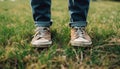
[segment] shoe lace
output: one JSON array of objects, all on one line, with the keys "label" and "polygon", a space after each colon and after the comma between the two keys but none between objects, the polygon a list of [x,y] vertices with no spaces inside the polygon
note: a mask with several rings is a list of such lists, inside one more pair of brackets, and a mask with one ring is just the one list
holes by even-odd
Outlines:
[{"label": "shoe lace", "polygon": [[48,28],[46,27],[39,27],[35,30],[36,32],[34,36],[40,37],[40,38],[44,37],[46,31],[48,31]]},{"label": "shoe lace", "polygon": [[75,27],[77,36],[79,38],[80,37],[84,38],[84,28],[82,27]]}]

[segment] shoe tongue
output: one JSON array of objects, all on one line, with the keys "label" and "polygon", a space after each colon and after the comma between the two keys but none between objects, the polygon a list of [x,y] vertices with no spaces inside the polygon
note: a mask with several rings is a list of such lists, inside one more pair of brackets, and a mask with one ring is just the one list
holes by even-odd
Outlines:
[{"label": "shoe tongue", "polygon": [[38,27],[39,29],[43,29],[47,27]]},{"label": "shoe tongue", "polygon": [[77,29],[80,28],[82,27],[80,27],[73,27]]},{"label": "shoe tongue", "polygon": [[45,30],[49,27],[38,27],[37,30]]},{"label": "shoe tongue", "polygon": [[79,27],[81,26],[75,26],[71,28],[86,28],[83,26]]},{"label": "shoe tongue", "polygon": [[35,32],[39,31],[44,29],[46,27],[37,27],[35,30]]}]

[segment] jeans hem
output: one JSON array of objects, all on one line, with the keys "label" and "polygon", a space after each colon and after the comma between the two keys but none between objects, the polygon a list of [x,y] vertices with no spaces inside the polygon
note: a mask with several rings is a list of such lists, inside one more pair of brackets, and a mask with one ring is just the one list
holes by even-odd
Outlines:
[{"label": "jeans hem", "polygon": [[35,21],[35,26],[38,27],[48,27],[52,25],[52,21]]},{"label": "jeans hem", "polygon": [[76,27],[74,26],[81,27],[86,27],[87,26],[87,22],[85,21],[77,21],[75,22],[70,22],[69,26],[72,27]]}]

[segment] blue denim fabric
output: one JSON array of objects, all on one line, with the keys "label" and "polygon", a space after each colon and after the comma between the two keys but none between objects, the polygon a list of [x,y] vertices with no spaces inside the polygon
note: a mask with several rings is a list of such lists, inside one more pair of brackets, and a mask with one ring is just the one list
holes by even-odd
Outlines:
[{"label": "blue denim fabric", "polygon": [[[31,0],[31,5],[33,14],[33,18],[35,22],[35,25],[38,26],[51,26],[52,25],[51,18],[51,0]],[[89,6],[89,4],[90,0],[69,0],[69,5],[70,19],[70,25],[71,27],[76,26],[86,26],[87,24],[87,22],[86,22]]]}]

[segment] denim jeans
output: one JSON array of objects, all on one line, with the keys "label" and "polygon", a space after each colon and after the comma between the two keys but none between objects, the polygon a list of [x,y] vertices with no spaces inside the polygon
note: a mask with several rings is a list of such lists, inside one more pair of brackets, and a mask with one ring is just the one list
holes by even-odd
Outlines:
[{"label": "denim jeans", "polygon": [[[69,0],[69,7],[68,5],[70,16],[70,24],[69,24],[71,27],[76,26],[80,26],[81,27],[82,26],[86,26],[87,24],[87,22],[86,22],[89,6],[89,4],[90,0]],[[51,26],[52,25],[51,16],[51,0],[31,0],[31,5],[33,14],[33,18],[35,22],[35,25],[38,26]]]}]

